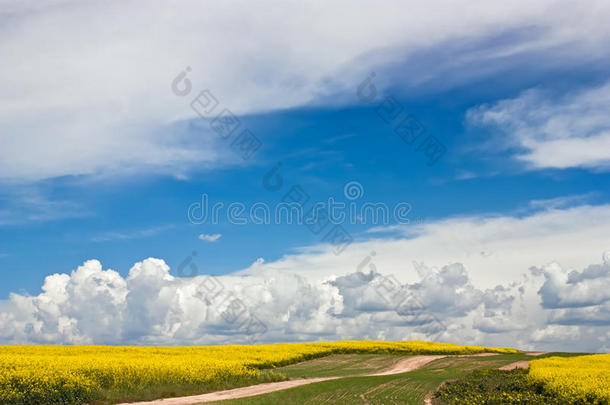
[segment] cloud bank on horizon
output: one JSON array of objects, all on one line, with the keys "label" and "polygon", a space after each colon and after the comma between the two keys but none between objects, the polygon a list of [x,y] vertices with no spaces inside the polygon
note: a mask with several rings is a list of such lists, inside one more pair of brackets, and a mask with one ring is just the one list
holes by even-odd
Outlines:
[{"label": "cloud bank on horizon", "polygon": [[[555,263],[532,269],[515,282],[481,290],[473,285],[466,268],[460,263],[454,263],[437,270],[419,267],[419,280],[402,287],[408,295],[417,297],[418,306],[405,308],[403,303],[379,298],[386,275],[373,271],[364,274],[356,272],[318,280],[272,270],[260,271],[257,276],[220,276],[211,281],[210,277],[177,278],[170,275],[168,265],[161,259],[149,258],[134,265],[125,279],[111,269],[104,270],[98,260],[88,260],[70,274],[54,274],[46,278],[38,296],[13,295],[0,308],[0,343],[19,343],[187,345],[238,343],[262,343],[351,339],[394,340],[432,340],[457,343],[551,350],[609,351],[610,297],[606,287],[610,281],[610,261],[591,265],[582,270],[568,270]],[[210,282],[223,286],[234,299],[218,306],[211,299]],[[253,316],[261,326],[255,330],[247,324]]]},{"label": "cloud bank on horizon", "polygon": [[[169,266],[161,259],[149,258],[134,265],[125,278],[112,269],[104,269],[98,260],[89,260],[70,273],[46,276],[40,295],[11,294],[9,300],[0,303],[0,343],[129,344],[165,345],[305,341],[349,339],[430,339],[466,344],[479,344],[547,350],[609,351],[610,332],[610,294],[606,287],[610,281],[610,251],[603,252],[602,261],[577,269],[560,264],[574,262],[588,256],[593,261],[602,233],[610,229],[610,205],[597,209],[600,234],[582,221],[590,214],[580,206],[572,209],[544,211],[521,219],[506,217],[458,219],[425,225],[414,238],[383,238],[361,242],[351,248],[363,254],[354,262],[354,254],[336,257],[326,245],[310,247],[276,262],[265,263],[261,258],[243,271],[216,277],[198,275],[198,269],[191,268],[187,277],[172,277]],[[462,241],[461,254],[444,251],[445,257],[457,257],[464,261],[429,267],[421,263],[410,263],[415,251],[436,248],[447,235],[465,231],[474,239]],[[544,250],[544,245],[559,236],[575,248],[542,265],[520,265],[552,253],[556,243]],[[482,287],[480,272],[491,274],[504,273],[503,282]],[[516,256],[523,260],[497,262],[493,258],[498,255]],[[479,237],[487,241],[487,251],[479,252]],[[537,249],[543,250],[538,257],[531,253]],[[513,235],[498,231],[512,229]],[[404,270],[412,265],[416,271]],[[417,304],[406,304],[412,298]]]}]

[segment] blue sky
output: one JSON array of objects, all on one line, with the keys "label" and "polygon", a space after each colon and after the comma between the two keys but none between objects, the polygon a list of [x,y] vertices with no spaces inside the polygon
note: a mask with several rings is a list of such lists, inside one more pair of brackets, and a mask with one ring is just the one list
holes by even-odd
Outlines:
[{"label": "blue sky", "polygon": [[[60,3],[44,6],[3,4],[0,16],[3,67],[0,88],[7,97],[0,111],[0,176],[0,342],[183,344],[219,342],[219,335],[205,322],[190,329],[189,305],[172,307],[174,299],[209,275],[217,276],[253,310],[267,315],[266,341],[428,337],[427,333],[376,303],[356,301],[380,281],[374,278],[356,289],[348,275],[373,249],[379,274],[393,274],[410,289],[424,294],[426,308],[456,330],[466,325],[467,332],[446,334],[459,342],[520,345],[545,349],[566,349],[583,340],[591,351],[609,350],[601,336],[608,336],[610,297],[600,289],[610,275],[610,197],[610,78],[605,47],[610,31],[598,25],[610,11],[601,1],[589,10],[573,10],[561,2],[545,2],[544,6],[474,5],[469,11],[426,8],[407,15],[408,4],[352,5],[344,22],[333,21],[339,2],[322,9],[309,5],[301,12],[314,23],[305,28],[290,3],[267,15],[246,5],[202,6],[193,3],[164,20],[167,5],[158,4],[140,15],[136,3]],[[205,194],[211,203],[264,203],[274,208],[294,184],[302,187],[313,201],[335,200],[358,203],[410,204],[409,223],[341,223],[354,240],[340,255],[304,225],[284,223],[236,225],[223,218],[217,223],[192,224],[187,216],[188,208]],[[190,103],[205,88],[220,101],[211,118],[226,107],[263,143],[252,157],[244,161],[230,146],[236,135],[225,141],[191,109]],[[88,329],[86,309],[67,305],[91,294],[102,308],[111,301],[126,313],[139,307],[183,314],[174,329],[158,319],[134,332],[123,330],[122,320],[108,315],[107,326],[116,326],[116,335]],[[417,142],[410,146],[394,132],[394,125],[409,114],[426,128]],[[137,263],[162,281],[146,284],[160,301],[149,307],[138,301]],[[432,166],[418,144],[433,135],[447,150]],[[387,124],[378,110],[389,96],[403,108],[400,117]],[[281,162],[282,189],[270,192],[263,185],[264,175]],[[188,65],[191,90],[184,96],[172,93],[171,83]],[[368,102],[358,98],[358,86],[374,72],[375,99]],[[186,260],[196,265],[198,278],[182,278],[177,269]],[[343,187],[355,181],[363,195],[350,201]],[[534,314],[524,327],[514,327],[524,306]],[[405,27],[414,18],[429,18],[430,26]],[[84,37],[75,39],[89,16],[96,16]],[[306,303],[292,302],[277,291],[297,297],[309,297]],[[232,330],[235,341],[249,338],[246,332]],[[68,318],[72,328],[59,327]]]}]

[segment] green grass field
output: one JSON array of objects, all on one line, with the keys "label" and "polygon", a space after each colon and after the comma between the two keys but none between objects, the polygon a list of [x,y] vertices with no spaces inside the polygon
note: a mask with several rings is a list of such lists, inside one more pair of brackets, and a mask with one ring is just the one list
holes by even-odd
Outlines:
[{"label": "green grass field", "polygon": [[275,371],[284,375],[289,378],[305,378],[318,377],[345,376],[372,373],[386,369],[400,359],[405,355],[395,355],[389,354],[385,355],[373,354],[338,354],[278,368]]},{"label": "green grass field", "polygon": [[417,370],[401,374],[383,376],[365,377],[354,375],[374,372],[388,367],[396,361],[397,357],[392,355],[337,355],[280,368],[276,370],[291,378],[338,376],[347,376],[340,379],[321,382],[258,396],[211,403],[221,405],[259,405],[310,404],[384,404],[422,404],[427,394],[434,391],[445,381],[462,378],[477,370],[496,368],[521,360],[528,360],[532,357],[522,354],[512,354],[486,357],[458,357],[438,359]]}]

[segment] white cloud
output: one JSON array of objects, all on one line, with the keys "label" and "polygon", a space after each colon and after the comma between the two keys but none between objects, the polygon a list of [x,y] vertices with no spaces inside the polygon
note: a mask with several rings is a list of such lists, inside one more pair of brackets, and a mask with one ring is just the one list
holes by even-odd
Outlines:
[{"label": "white cloud", "polygon": [[[543,350],[602,351],[608,347],[604,337],[610,336],[607,304],[586,303],[588,313],[559,313],[544,306],[548,274],[538,270],[532,277],[524,273],[512,282],[485,290],[476,286],[465,267],[459,263],[448,264],[437,270],[419,264],[417,281],[391,289],[387,276],[371,268],[362,274],[354,270],[338,277],[310,278],[267,267],[261,259],[253,264],[256,275],[232,274],[213,278],[201,275],[190,278],[174,278],[163,260],[150,258],[134,265],[125,279],[113,270],[104,270],[98,260],[87,261],[70,274],[54,274],[46,278],[38,296],[11,294],[9,301],[0,302],[0,343],[203,344],[248,342],[250,320],[253,315],[266,326],[254,335],[259,342],[304,341],[347,339],[432,339],[467,344],[483,344]],[[581,272],[573,273],[573,281],[591,279],[597,265],[592,265]],[[579,296],[582,287],[565,282],[561,287],[565,296]]]},{"label": "white cloud", "polygon": [[110,270],[103,270],[99,261],[91,260],[86,262],[70,275],[64,274],[55,274],[47,277],[42,288],[42,293],[34,297],[11,294],[7,311],[0,314],[0,334],[9,341],[19,341],[75,343],[87,343],[97,341],[119,341],[121,332],[117,327],[123,320],[126,296],[128,291],[126,282],[117,272]]},{"label": "white cloud", "polygon": [[[604,289],[609,280],[610,205],[584,206],[559,209],[553,208],[519,217],[500,216],[452,218],[415,226],[393,227],[391,237],[371,239],[352,244],[339,256],[335,256],[328,245],[311,246],[273,262],[257,259],[248,269],[211,279],[202,275],[190,278],[174,278],[163,260],[151,259],[135,264],[125,278],[111,270],[104,270],[97,260],[88,261],[70,274],[57,274],[47,277],[39,295],[11,294],[9,300],[0,303],[0,341],[10,343],[78,343],[201,344],[248,341],[246,330],[227,320],[226,306],[230,292],[259,319],[266,324],[268,331],[259,338],[263,342],[347,339],[435,339],[461,343],[512,346],[528,349],[597,351],[608,348],[603,336],[610,336],[609,297]],[[404,285],[398,293],[389,293],[388,280]],[[211,297],[209,289],[222,288],[223,294]],[[397,306],[395,300],[407,293],[409,298]]]},{"label": "white cloud", "polygon": [[466,118],[470,124],[498,129],[502,135],[495,137],[507,148],[515,147],[519,149],[515,157],[535,169],[548,168],[564,169],[573,167],[606,170],[610,167],[610,118],[607,112],[610,107],[610,81],[600,86],[589,88],[561,96],[535,89],[526,91],[516,98],[500,101],[492,105],[482,105],[468,111]]},{"label": "white cloud", "polygon": [[219,234],[200,234],[197,239],[208,242],[213,243],[220,239],[222,235],[222,234],[217,233]]},{"label": "white cloud", "polygon": [[168,230],[174,228],[174,225],[164,225],[160,226],[152,227],[142,229],[119,231],[110,231],[101,233],[96,235],[91,238],[91,241],[96,242],[105,242],[117,240],[124,240],[144,238],[153,236]]},{"label": "white cloud", "polygon": [[46,278],[40,295],[32,297],[14,294],[0,308],[0,341],[47,343],[101,343],[180,344],[215,343],[226,342],[227,336],[233,336],[234,341],[244,341],[246,335],[238,329],[242,318],[233,322],[227,306],[232,301],[229,292],[250,308],[269,325],[270,331],[266,339],[288,340],[313,339],[317,336],[330,336],[335,333],[338,322],[334,320],[333,313],[341,309],[341,299],[334,288],[324,283],[312,284],[296,276],[284,276],[279,274],[266,278],[224,276],[213,279],[205,276],[190,278],[175,278],[169,274],[169,268],[163,260],[149,258],[133,266],[125,279],[113,270],[103,270],[99,260],[89,260],[70,274],[55,274]]},{"label": "white cloud", "polygon": [[[608,287],[610,284],[610,264],[606,263],[588,266],[581,273],[575,270],[569,271],[561,267],[557,263],[553,263],[540,268],[535,268],[531,271],[535,274],[542,274],[546,280],[539,292],[542,298],[542,303],[545,308],[571,308],[588,307],[602,304],[610,302],[610,291]],[[610,319],[610,313],[607,318]]]},{"label": "white cloud", "polygon": [[585,307],[577,308],[560,309],[552,312],[550,319],[552,323],[564,325],[595,325],[610,326],[610,302],[606,301],[605,303],[597,305],[593,305]]},{"label": "white cloud", "polygon": [[[586,8],[569,1],[470,2],[466,5],[444,0],[422,3],[397,1],[379,3],[338,1],[330,3],[275,2],[267,4],[235,1],[217,3],[183,2],[178,6],[157,1],[144,7],[138,1],[88,2],[0,2],[0,59],[0,93],[4,94],[0,117],[0,173],[3,178],[25,181],[68,175],[102,175],[161,172],[182,176],[191,166],[210,167],[230,162],[216,136],[208,131],[191,134],[178,122],[196,117],[188,104],[194,93],[181,99],[170,92],[170,81],[187,66],[193,67],[189,77],[195,89],[210,88],[225,107],[240,115],[320,103],[356,102],[355,86],[374,69],[392,66],[425,50],[446,49],[448,40],[459,43],[464,51],[451,57],[451,63],[438,64],[438,58],[412,60],[411,66],[420,66],[419,74],[407,75],[410,82],[425,82],[458,70],[464,64],[475,66],[537,52],[552,52],[567,60],[588,61],[605,55],[610,30],[606,22],[610,7],[606,1],[589,2]],[[482,49],[470,45],[515,31],[523,32],[524,27],[535,30]],[[379,89],[387,85],[380,76]]]},{"label": "white cloud", "polygon": [[[498,284],[507,284],[515,280],[532,266],[541,267],[554,261],[568,268],[585,268],[592,259],[610,248],[610,204],[596,206],[581,205],[563,209],[549,209],[519,216],[501,215],[485,215],[448,218],[417,225],[412,224],[388,227],[386,233],[377,232],[364,238],[355,234],[357,242],[352,243],[339,257],[334,254],[331,246],[321,245],[303,248],[299,254],[288,255],[274,262],[263,263],[262,267],[295,274],[321,278],[331,275],[337,276],[352,272],[372,251],[376,251],[375,264],[381,273],[391,272],[403,282],[414,282],[419,279],[413,262],[425,262],[428,266],[441,268],[449,263],[461,262],[468,270],[470,276],[479,287],[493,288]],[[245,270],[245,274],[256,274],[257,269]]]},{"label": "white cloud", "polygon": [[579,340],[580,336],[580,331],[578,327],[570,326],[554,325],[550,325],[543,328],[537,330],[532,333],[532,340],[538,342],[551,342],[559,340],[570,340],[574,341]]},{"label": "white cloud", "polygon": [[566,208],[571,206],[582,205],[595,194],[589,193],[587,194],[575,195],[571,195],[552,198],[547,199],[533,200],[530,201],[529,206],[533,209],[537,210],[542,209],[550,210],[551,209],[555,209]]}]

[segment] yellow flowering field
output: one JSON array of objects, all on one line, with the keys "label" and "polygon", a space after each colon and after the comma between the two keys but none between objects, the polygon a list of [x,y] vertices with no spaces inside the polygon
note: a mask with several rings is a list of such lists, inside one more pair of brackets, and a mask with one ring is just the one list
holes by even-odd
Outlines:
[{"label": "yellow flowering field", "polygon": [[549,391],[563,399],[568,403],[574,403],[578,401],[590,403],[608,404],[610,400],[610,354],[598,354],[572,357],[552,357],[531,361],[529,374],[532,379],[543,382]]},{"label": "yellow flowering field", "polygon": [[96,400],[111,402],[123,399],[150,399],[161,396],[184,395],[253,384],[258,382],[281,380],[282,376],[271,371],[275,367],[336,353],[457,354],[469,354],[482,352],[517,353],[517,350],[413,341],[391,342],[365,341],[344,341],[328,343],[305,343],[262,345],[240,345],[185,347],[79,346],[0,346],[0,404],[37,404],[84,403]]}]

